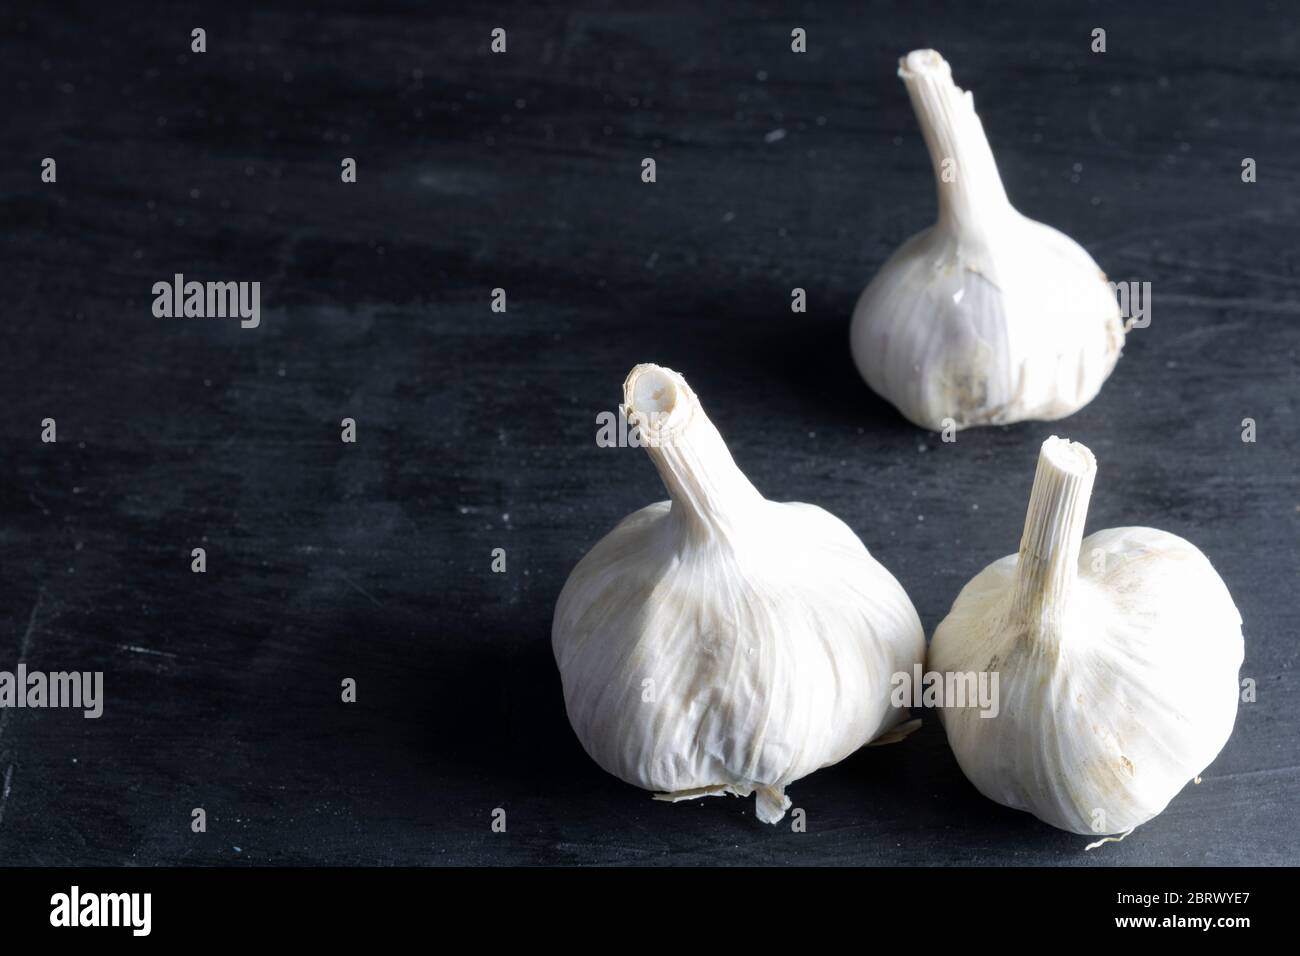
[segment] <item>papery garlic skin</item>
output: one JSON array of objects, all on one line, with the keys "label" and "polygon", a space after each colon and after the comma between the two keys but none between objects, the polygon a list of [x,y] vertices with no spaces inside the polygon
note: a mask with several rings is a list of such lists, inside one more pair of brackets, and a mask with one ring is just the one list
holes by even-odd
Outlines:
[{"label": "papery garlic skin", "polygon": [[939,713],[962,771],[990,800],[1029,812],[1055,827],[1081,834],[1121,834],[1152,819],[1215,758],[1231,734],[1238,703],[1238,672],[1244,655],[1241,618],[1222,580],[1202,552],[1181,537],[1147,527],[1112,528],[1082,537],[1096,462],[1084,446],[1053,437],[1043,445],[1019,554],[995,561],[965,586],[932,637],[928,668],[941,673],[998,672],[1001,699],[997,717],[980,718],[978,708],[945,706]]},{"label": "papery garlic skin", "polygon": [[1097,263],[1072,239],[1015,211],[1008,200],[970,93],[954,86],[949,65],[934,50],[918,50],[901,59],[899,72],[910,95],[934,165],[939,204],[938,223],[907,240],[885,263],[857,301],[851,329],[851,348],[857,367],[869,385],[915,424],[935,430],[1007,423],[1029,420],[1055,420],[1073,413],[1095,397],[1120,356],[1125,333],[1116,297]]},{"label": "papery garlic skin", "polygon": [[567,714],[584,748],[602,768],[627,782],[678,799],[730,792],[741,796],[756,793],[758,819],[774,824],[791,804],[784,792],[787,784],[849,755],[908,716],[890,704],[890,677],[924,659],[924,634],[916,611],[902,588],[842,521],[812,504],[769,502],[744,478],[683,377],[668,369],[640,364],[624,384],[624,410],[654,445],[647,448],[672,498],[630,514],[577,564],[559,596],[553,623],[553,648],[562,678]]}]

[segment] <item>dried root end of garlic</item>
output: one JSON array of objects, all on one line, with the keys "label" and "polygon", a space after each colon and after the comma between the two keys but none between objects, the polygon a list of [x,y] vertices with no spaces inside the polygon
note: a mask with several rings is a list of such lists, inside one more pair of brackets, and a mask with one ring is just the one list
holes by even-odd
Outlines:
[{"label": "dried root end of garlic", "polygon": [[709,796],[722,796],[729,795],[746,798],[752,794],[756,795],[755,816],[762,822],[772,824],[779,822],[792,805],[791,801],[785,794],[783,787],[748,786],[725,784],[717,786],[654,795],[654,799],[674,803]]},{"label": "dried root end of garlic", "polygon": [[1063,418],[1092,401],[1115,366],[1123,346],[1124,330],[1115,294],[1094,259],[1069,237],[1016,211],[1009,202],[971,95],[955,86],[948,63],[934,50],[919,50],[900,60],[900,74],[908,91],[933,163],[939,204],[938,223],[907,240],[883,266],[858,299],[850,332],[854,360],[867,383],[915,424],[934,430]]},{"label": "dried root end of garlic", "polygon": [[924,635],[916,612],[903,589],[841,520],[810,504],[768,502],[742,474],[684,378],[670,369],[644,364],[633,369],[624,386],[624,406],[671,497],[633,513],[598,543],[574,568],[557,602],[551,636],[571,724],[587,752],[609,773],[672,801],[722,793],[756,794],[758,818],[775,823],[790,805],[784,791],[790,783],[849,755],[909,716],[890,702],[891,675],[910,669],[924,657]]},{"label": "dried root end of garlic", "polygon": [[1042,447],[1019,552],[991,564],[964,587],[932,639],[928,668],[941,673],[998,673],[999,703],[995,717],[982,717],[979,709],[947,706],[940,712],[952,748],[966,776],[991,800],[1029,812],[1057,828],[1088,835],[1121,834],[1152,819],[1214,759],[1229,738],[1236,715],[1243,648],[1241,618],[1222,580],[1199,549],[1176,535],[1145,527],[1114,528],[1082,536],[1097,465],[1087,447],[1052,437]]}]

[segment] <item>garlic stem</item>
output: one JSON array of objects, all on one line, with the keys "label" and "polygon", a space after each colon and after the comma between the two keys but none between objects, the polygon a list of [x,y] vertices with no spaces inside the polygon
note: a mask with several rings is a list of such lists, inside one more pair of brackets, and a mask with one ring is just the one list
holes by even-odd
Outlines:
[{"label": "garlic stem", "polygon": [[1006,194],[981,122],[974,109],[973,96],[954,85],[949,64],[935,50],[915,50],[900,60],[899,74],[907,89],[930,154],[935,174],[941,225],[962,230],[968,234],[982,232],[997,225],[1004,216],[1013,211]]},{"label": "garlic stem", "polygon": [[1031,637],[1051,641],[1065,612],[1078,571],[1078,562],[1089,502],[1096,471],[1095,457],[1084,445],[1053,436],[1042,444],[1019,552],[1012,609],[1020,623],[1028,626]]},{"label": "garlic stem", "polygon": [[763,501],[762,497],[736,465],[722,438],[705,413],[692,390],[677,372],[650,363],[635,366],[624,383],[624,412],[630,422],[639,428],[640,436],[672,500],[672,514],[679,515],[693,534],[719,533],[725,537],[740,530],[748,508]]}]

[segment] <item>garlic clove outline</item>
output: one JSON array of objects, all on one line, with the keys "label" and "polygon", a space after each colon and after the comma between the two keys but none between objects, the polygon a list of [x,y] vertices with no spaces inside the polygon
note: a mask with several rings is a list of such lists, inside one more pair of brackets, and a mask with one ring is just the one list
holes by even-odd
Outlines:
[{"label": "garlic clove outline", "polygon": [[890,703],[890,678],[924,658],[924,631],[907,593],[842,521],[813,504],[768,502],[741,472],[686,381],[672,369],[638,364],[624,382],[624,407],[671,497],[633,513],[596,544],[571,572],[557,602],[551,638],[571,725],[587,752],[602,768],[623,780],[673,801],[717,794],[755,795],[758,819],[775,824],[791,805],[784,789],[794,781],[842,759],[907,719],[908,712]]},{"label": "garlic clove outline", "polygon": [[971,95],[953,84],[950,65],[934,50],[916,50],[900,60],[899,74],[907,89],[933,163],[939,205],[938,222],[902,243],[867,286],[855,306],[850,335],[854,361],[866,382],[914,424],[934,430],[1063,418],[1093,400],[1120,357],[1125,333],[1114,291],[1092,257],[1069,237],[1016,211],[1009,202]]},{"label": "garlic clove outline", "polygon": [[928,669],[943,674],[997,672],[1000,698],[996,717],[983,718],[977,709],[945,703],[939,714],[964,775],[986,796],[1067,831],[1092,835],[1125,833],[1159,815],[1179,791],[1209,765],[1230,737],[1238,705],[1238,674],[1244,654],[1241,617],[1219,575],[1198,548],[1176,535],[1146,527],[1113,528],[1082,536],[1097,463],[1087,447],[1052,436],[1042,446],[1019,552],[990,564],[964,587],[930,642]]}]

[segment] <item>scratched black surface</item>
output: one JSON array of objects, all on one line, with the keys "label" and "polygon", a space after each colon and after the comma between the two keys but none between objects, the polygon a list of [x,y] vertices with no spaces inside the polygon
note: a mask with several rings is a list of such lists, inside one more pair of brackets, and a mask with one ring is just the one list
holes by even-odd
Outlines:
[{"label": "scratched black surface", "polygon": [[[1297,636],[1297,286],[1300,281],[1300,31],[1286,5],[952,7],[920,4],[666,5],[652,13],[594,3],[477,10],[378,4],[237,12],[226,3],[127,11],[100,3],[4,17],[0,251],[3,283],[0,668],[104,670],[107,702],[98,722],[64,711],[11,710],[0,715],[0,862],[7,864],[754,864],[1271,864],[1300,862]],[[791,787],[809,832],[762,826],[738,799],[664,805],[602,773],[568,728],[548,641],[552,605],[572,563],[624,514],[664,495],[641,451],[596,448],[593,417],[614,406],[628,368],[652,360],[685,372],[752,480],[771,498],[813,501],[843,517],[910,592],[930,634],[967,578],[1016,546],[1038,443],[1054,432],[1087,442],[1101,462],[1089,528],[1148,523],[1193,539],[1219,568],[1245,617],[1246,675],[1259,685],[1220,758],[1156,820],[1103,851],[981,798],[960,774],[935,719],[902,746],[868,749]],[[915,46],[938,47],[976,97],[1014,203],[1078,239],[1114,278],[1151,281],[1155,305],[1098,400],[1066,422],[971,431],[949,446],[906,424],[856,378],[846,347],[852,301],[891,249],[934,217],[931,173],[894,64]],[[263,324],[152,318],[150,287],[173,275],[262,282]],[[508,54],[487,54],[492,27],[508,28]],[[339,183],[341,157],[358,158],[358,184]],[[808,289],[809,313],[790,314],[791,287]],[[41,157],[57,158],[58,184],[39,183]],[[188,53],[193,26],[208,29],[208,53]],[[641,157],[657,158],[658,183],[640,183]],[[792,27],[808,30],[808,54],[789,52]],[[357,704],[338,701],[343,677],[359,681]],[[345,416],[359,422],[356,446],[338,441]],[[42,418],[57,419],[58,444],[39,442]],[[508,574],[489,572],[494,547],[508,549]],[[1240,182],[1242,157],[1258,160],[1258,183]],[[1095,26],[1108,30],[1108,53],[1088,51]],[[508,290],[508,314],[488,311],[496,286]],[[196,546],[208,549],[207,574],[188,570]],[[190,832],[193,807],[206,808],[208,833]],[[506,834],[488,827],[495,807],[508,810]],[[1240,441],[1245,417],[1258,421],[1258,442]]]}]

